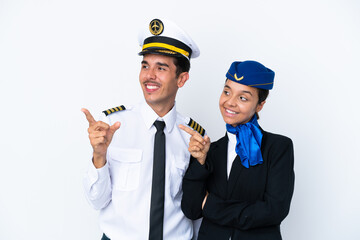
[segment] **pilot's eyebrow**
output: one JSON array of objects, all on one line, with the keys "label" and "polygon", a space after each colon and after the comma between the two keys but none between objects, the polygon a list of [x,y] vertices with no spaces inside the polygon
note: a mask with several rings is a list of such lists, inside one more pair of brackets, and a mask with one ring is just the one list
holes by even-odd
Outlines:
[{"label": "pilot's eyebrow", "polygon": [[169,67],[169,65],[165,63],[158,62],[155,64],[162,66]]}]

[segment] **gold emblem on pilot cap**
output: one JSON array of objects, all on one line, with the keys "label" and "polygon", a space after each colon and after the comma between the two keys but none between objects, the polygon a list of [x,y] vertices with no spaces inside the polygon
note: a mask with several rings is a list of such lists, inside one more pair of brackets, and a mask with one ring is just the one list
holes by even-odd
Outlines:
[{"label": "gold emblem on pilot cap", "polygon": [[161,20],[157,19],[155,19],[150,22],[149,27],[150,32],[154,35],[159,35],[163,32],[164,28],[164,26]]}]

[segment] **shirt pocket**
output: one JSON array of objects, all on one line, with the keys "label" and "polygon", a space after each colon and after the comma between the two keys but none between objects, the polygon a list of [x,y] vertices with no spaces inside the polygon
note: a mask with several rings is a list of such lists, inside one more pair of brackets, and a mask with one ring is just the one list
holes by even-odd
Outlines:
[{"label": "shirt pocket", "polygon": [[171,196],[173,199],[182,197],[182,181],[189,163],[190,156],[186,155],[180,156],[182,155],[173,156],[172,159],[172,164],[170,174],[170,190]]},{"label": "shirt pocket", "polygon": [[108,148],[108,157],[110,161],[110,171],[113,190],[124,191],[132,191],[137,189],[139,185],[141,167],[142,163],[142,149],[128,149],[113,147]]}]

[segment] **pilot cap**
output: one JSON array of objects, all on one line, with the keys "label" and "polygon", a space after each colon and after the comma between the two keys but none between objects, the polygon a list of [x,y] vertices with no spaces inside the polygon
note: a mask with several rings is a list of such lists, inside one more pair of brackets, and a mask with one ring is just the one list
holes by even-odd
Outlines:
[{"label": "pilot cap", "polygon": [[188,34],[172,21],[165,19],[153,19],[146,27],[140,31],[138,41],[139,39],[139,45],[143,48],[139,55],[143,55],[145,54],[152,53],[176,57],[184,57],[189,60],[191,58],[195,58],[200,55],[200,51],[196,44],[190,37]]}]

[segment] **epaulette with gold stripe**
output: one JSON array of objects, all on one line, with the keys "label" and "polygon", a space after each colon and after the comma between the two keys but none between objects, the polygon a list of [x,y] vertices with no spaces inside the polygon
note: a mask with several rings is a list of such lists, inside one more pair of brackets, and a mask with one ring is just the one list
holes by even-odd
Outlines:
[{"label": "epaulette with gold stripe", "polygon": [[188,124],[188,125],[196,131],[200,133],[203,137],[205,133],[205,129],[202,127],[196,122],[192,119],[190,117],[190,120]]},{"label": "epaulette with gold stripe", "polygon": [[103,111],[103,113],[107,116],[112,113],[125,110],[126,109],[124,105],[119,106],[114,108],[111,108],[107,110]]}]

